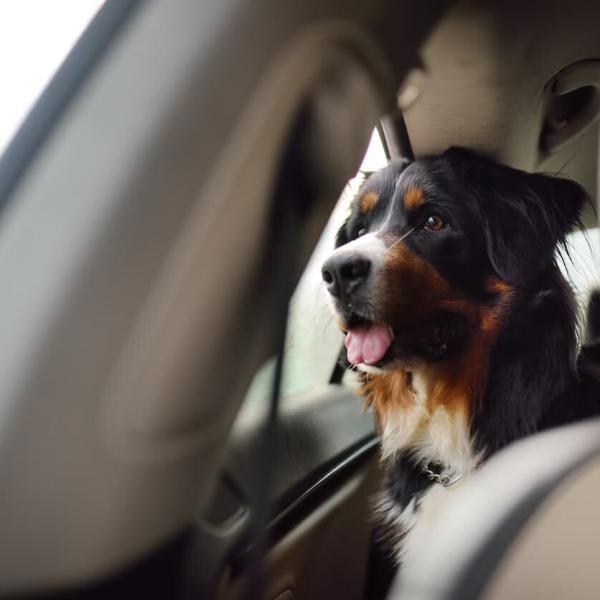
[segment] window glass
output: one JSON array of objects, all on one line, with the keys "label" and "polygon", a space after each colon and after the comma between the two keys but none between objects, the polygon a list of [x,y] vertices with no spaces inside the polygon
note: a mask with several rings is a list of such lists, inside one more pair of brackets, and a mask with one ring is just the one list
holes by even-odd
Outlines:
[{"label": "window glass", "polygon": [[[329,382],[343,342],[343,337],[329,311],[327,295],[321,279],[321,265],[333,248],[336,232],[346,218],[351,201],[368,174],[385,166],[388,162],[378,130],[374,130],[368,147],[358,172],[347,184],[330,218],[299,282],[290,302],[282,390],[282,397],[300,393]],[[256,375],[246,397],[246,403],[251,403],[269,394],[274,361],[269,361]]]},{"label": "window glass", "polygon": [[596,227],[581,231],[575,231],[567,235],[569,256],[558,257],[558,263],[565,276],[572,286],[574,290],[579,310],[584,316],[591,291],[600,286],[600,229]]},{"label": "window glass", "polygon": [[84,30],[105,0],[19,0],[0,2],[0,79],[2,83],[2,109],[0,113],[0,154],[2,153],[31,108]]}]

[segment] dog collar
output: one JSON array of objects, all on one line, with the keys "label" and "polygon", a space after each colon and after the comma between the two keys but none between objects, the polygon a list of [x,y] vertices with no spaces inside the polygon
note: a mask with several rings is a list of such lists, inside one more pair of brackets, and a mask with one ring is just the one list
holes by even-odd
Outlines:
[{"label": "dog collar", "polygon": [[446,487],[450,487],[459,481],[462,477],[462,473],[457,475],[453,475],[446,473],[442,473],[436,472],[436,466],[439,470],[440,464],[439,462],[430,462],[421,464],[421,471],[432,483]]}]

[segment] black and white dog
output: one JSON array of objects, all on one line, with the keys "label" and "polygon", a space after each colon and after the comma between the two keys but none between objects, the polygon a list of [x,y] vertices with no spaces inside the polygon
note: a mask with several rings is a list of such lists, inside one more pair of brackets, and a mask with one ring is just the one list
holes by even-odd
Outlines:
[{"label": "black and white dog", "polygon": [[593,352],[577,356],[576,319],[573,294],[556,264],[555,249],[565,245],[565,235],[578,221],[587,194],[578,184],[564,179],[514,170],[465,149],[453,148],[443,154],[411,162],[395,162],[370,177],[362,187],[337,238],[336,249],[323,265],[322,273],[338,323],[345,333],[348,362],[361,374],[361,394],[375,410],[380,427],[386,479],[377,507],[382,525],[392,538],[395,558],[400,561],[422,523],[444,495],[500,448],[531,433],[599,413],[600,401],[586,357],[594,361]]}]

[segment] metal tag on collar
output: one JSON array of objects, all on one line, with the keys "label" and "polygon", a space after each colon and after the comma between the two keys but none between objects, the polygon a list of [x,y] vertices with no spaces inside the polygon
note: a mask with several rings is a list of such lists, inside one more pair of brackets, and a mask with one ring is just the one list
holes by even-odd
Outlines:
[{"label": "metal tag on collar", "polygon": [[426,475],[430,481],[436,484],[440,485],[444,487],[450,487],[462,478],[462,474],[452,476],[448,474],[441,474],[434,472],[427,464],[422,466],[422,473]]}]

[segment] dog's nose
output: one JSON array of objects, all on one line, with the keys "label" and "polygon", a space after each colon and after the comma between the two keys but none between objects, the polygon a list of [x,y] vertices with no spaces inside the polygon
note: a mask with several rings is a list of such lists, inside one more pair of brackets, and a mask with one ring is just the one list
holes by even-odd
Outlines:
[{"label": "dog's nose", "polygon": [[322,276],[327,289],[332,296],[339,297],[343,294],[349,295],[357,289],[366,279],[369,273],[371,266],[371,262],[363,257],[350,255],[333,255],[323,264],[322,271]]}]

